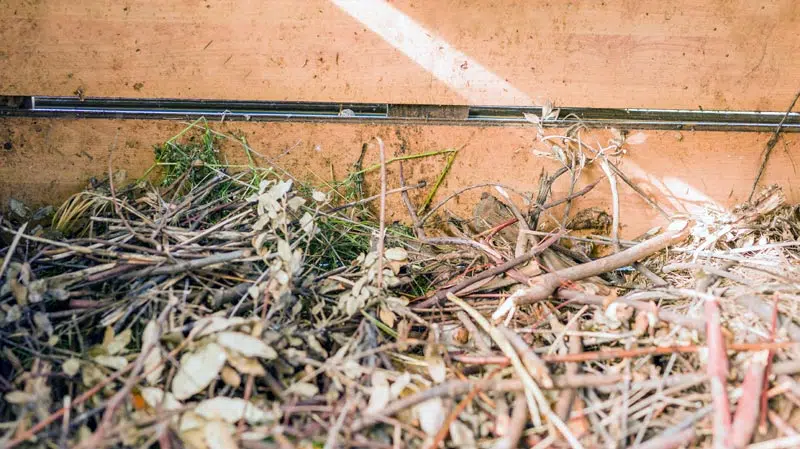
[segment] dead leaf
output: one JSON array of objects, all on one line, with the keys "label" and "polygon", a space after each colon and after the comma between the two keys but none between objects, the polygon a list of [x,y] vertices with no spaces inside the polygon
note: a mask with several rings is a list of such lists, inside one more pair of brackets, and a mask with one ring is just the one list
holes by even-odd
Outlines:
[{"label": "dead leaf", "polygon": [[237,332],[222,332],[217,335],[217,343],[227,349],[233,350],[247,357],[258,357],[270,360],[277,358],[277,352],[263,341],[249,335]]},{"label": "dead leaf", "polygon": [[406,250],[400,247],[394,247],[386,250],[384,254],[385,258],[391,261],[404,261],[408,259],[408,254]]},{"label": "dead leaf", "polygon": [[126,358],[122,356],[114,356],[101,355],[95,356],[92,360],[101,365],[107,367],[117,370],[121,370],[127,366],[128,362]]},{"label": "dead leaf", "polygon": [[162,361],[161,347],[159,341],[159,331],[158,326],[155,320],[151,320],[145,327],[142,336],[142,350],[148,350],[151,346],[144,362],[144,367],[146,374],[146,380],[148,384],[153,385],[158,382],[162,374],[164,368]]},{"label": "dead leaf", "polygon": [[172,392],[178,400],[184,400],[198,393],[210,384],[218,375],[225,363],[227,357],[225,351],[218,345],[214,343],[210,343],[201,349],[182,358],[180,367],[172,383]]},{"label": "dead leaf", "polygon": [[130,328],[125,330],[119,334],[115,335],[114,336],[113,329],[109,325],[106,335],[107,338],[109,334],[108,330],[110,330],[110,335],[112,336],[109,341],[104,341],[103,345],[105,348],[108,355],[115,355],[123,351],[129,344],[132,338],[132,332]]},{"label": "dead leaf", "polygon": [[221,377],[224,382],[228,385],[234,388],[238,388],[241,384],[241,377],[237,371],[229,366],[224,366],[221,372]]},{"label": "dead leaf", "polygon": [[287,392],[297,394],[306,398],[310,398],[316,395],[319,391],[318,387],[312,383],[304,382],[298,382],[293,384],[288,388]]},{"label": "dead leaf", "polygon": [[237,353],[231,351],[227,353],[227,362],[241,374],[247,374],[257,376],[264,376],[266,373],[262,365],[255,359],[244,357]]},{"label": "dead leaf", "polygon": [[209,420],[222,420],[231,423],[235,423],[244,418],[247,423],[251,425],[256,425],[276,420],[278,418],[272,414],[261,409],[252,403],[240,398],[216,397],[201,402],[195,407],[194,412],[198,415]]},{"label": "dead leaf", "polygon": [[209,449],[238,449],[239,447],[234,436],[235,429],[233,425],[222,421],[210,421],[204,428],[204,434],[206,443]]},{"label": "dead leaf", "polygon": [[188,449],[208,449],[209,447],[206,442],[205,433],[204,427],[184,431],[180,433],[180,437],[182,441]]},{"label": "dead leaf", "polygon": [[70,358],[65,361],[62,365],[62,369],[64,373],[71,377],[77,374],[80,368],[80,361],[74,358]]},{"label": "dead leaf", "polygon": [[220,316],[210,316],[199,319],[195,322],[188,336],[189,339],[194,339],[228,329],[232,327],[244,324],[249,321],[241,317],[234,317],[228,318]]},{"label": "dead leaf", "polygon": [[442,399],[437,397],[416,405],[413,410],[415,415],[419,421],[421,429],[429,436],[435,436],[443,424],[445,417],[445,410],[443,404]]},{"label": "dead leaf", "polygon": [[[152,387],[145,387],[141,389],[140,393],[147,406],[154,410],[159,410],[170,411],[180,410],[183,406],[175,397],[172,393],[167,392],[166,395],[160,388]],[[179,418],[180,418],[178,414],[173,414],[171,420],[172,426],[177,426]]]},{"label": "dead leaf", "polygon": [[379,308],[379,317],[381,321],[389,327],[393,329],[396,317],[395,313],[382,304]]},{"label": "dead leaf", "polygon": [[12,404],[20,405],[30,403],[36,399],[35,395],[21,391],[11,391],[5,395],[6,401]]},{"label": "dead leaf", "polygon": [[371,381],[372,385],[370,397],[367,409],[366,408],[365,413],[377,413],[387,406],[391,398],[391,393],[388,381],[385,374],[381,371],[377,371],[372,374]]}]

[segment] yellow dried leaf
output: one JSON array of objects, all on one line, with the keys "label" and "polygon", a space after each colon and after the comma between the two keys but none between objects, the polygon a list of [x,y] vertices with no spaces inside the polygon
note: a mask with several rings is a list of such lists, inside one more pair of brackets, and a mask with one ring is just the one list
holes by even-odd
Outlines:
[{"label": "yellow dried leaf", "polygon": [[378,315],[383,323],[384,324],[394,329],[394,321],[397,317],[387,306],[381,305],[378,309]]},{"label": "yellow dried leaf", "polygon": [[221,372],[221,377],[224,382],[228,385],[234,388],[238,388],[241,384],[241,377],[236,370],[228,366],[224,366]]},{"label": "yellow dried leaf", "polygon": [[243,374],[247,374],[257,376],[263,376],[266,374],[262,365],[255,359],[244,357],[231,351],[227,355],[227,362],[240,373]]}]

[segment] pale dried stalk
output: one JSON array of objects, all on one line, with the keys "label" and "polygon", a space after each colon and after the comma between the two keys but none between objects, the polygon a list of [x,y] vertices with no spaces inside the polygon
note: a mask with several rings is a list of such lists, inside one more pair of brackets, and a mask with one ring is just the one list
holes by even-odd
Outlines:
[{"label": "pale dried stalk", "polygon": [[536,277],[530,281],[530,287],[519,291],[507,299],[505,303],[495,312],[492,319],[498,319],[504,316],[518,305],[534,303],[548,298],[564,281],[576,281],[595,276],[626,266],[653,254],[662,249],[681,240],[687,236],[689,228],[687,222],[674,222],[668,231],[625,250],[609,256],[586,263]]}]

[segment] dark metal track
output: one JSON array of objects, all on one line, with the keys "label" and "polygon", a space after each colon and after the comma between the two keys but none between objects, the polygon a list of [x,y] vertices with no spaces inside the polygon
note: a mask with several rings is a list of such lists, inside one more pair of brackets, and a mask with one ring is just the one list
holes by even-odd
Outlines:
[{"label": "dark metal track", "polygon": [[[364,123],[383,123],[484,126],[524,126],[529,124],[523,114],[530,113],[541,116],[541,107],[489,106],[455,106],[343,103],[199,100],[112,98],[89,98],[33,96],[29,97],[0,97],[0,117],[40,117],[191,120],[204,117],[210,120],[243,121],[268,121]],[[653,109],[621,109],[560,107],[559,119],[545,121],[546,127],[567,127],[581,122],[590,127],[614,127],[625,129],[719,130],[728,131],[773,131],[785,116],[784,112],[675,110]],[[783,125],[783,131],[790,132],[800,131],[800,113],[789,113]]]}]

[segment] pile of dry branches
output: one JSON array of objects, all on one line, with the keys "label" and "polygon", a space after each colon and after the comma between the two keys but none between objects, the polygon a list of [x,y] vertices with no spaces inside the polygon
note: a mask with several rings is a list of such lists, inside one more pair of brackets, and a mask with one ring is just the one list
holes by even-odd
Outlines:
[{"label": "pile of dry branches", "polygon": [[[33,226],[23,209],[2,218],[3,262],[0,266],[1,418],[3,447],[159,447],[163,448],[416,447],[627,447],[650,448],[705,447],[797,447],[800,393],[793,377],[800,369],[795,342],[799,340],[797,239],[800,235],[800,209],[787,205],[776,187],[732,212],[672,219],[669,226],[631,242],[620,239],[616,180],[632,185],[616,163],[625,141],[615,139],[608,148],[586,149],[576,129],[559,138],[540,136],[564,168],[542,178],[537,196],[524,196],[524,208],[510,200],[510,188],[494,185],[497,198],[486,192],[471,219],[439,215],[450,196],[421,216],[408,196],[400,168],[400,187],[389,190],[383,144],[374,145],[381,155],[381,195],[338,201],[337,191],[319,192],[266,168],[231,174],[213,159],[212,137],[196,148],[171,139],[160,151],[183,157],[163,165],[182,169],[170,172],[159,186],[141,180],[121,189],[116,175],[67,201],[44,226]],[[595,186],[577,187],[581,169],[598,164],[612,186],[614,208],[611,216],[594,209],[571,213],[572,201]],[[385,223],[385,195],[400,193],[409,210],[414,229]],[[568,173],[573,192],[565,198],[551,198],[551,184]],[[566,209],[561,220],[550,213],[556,205]]]}]

